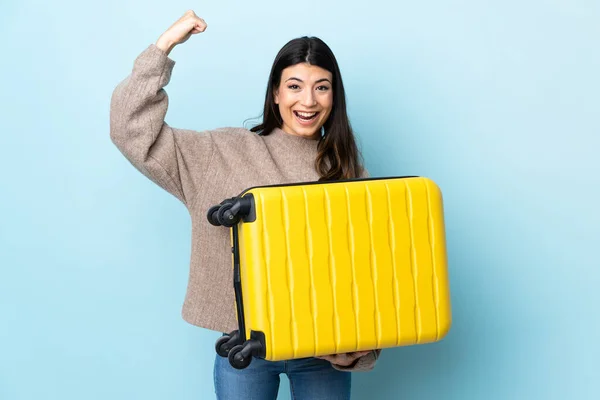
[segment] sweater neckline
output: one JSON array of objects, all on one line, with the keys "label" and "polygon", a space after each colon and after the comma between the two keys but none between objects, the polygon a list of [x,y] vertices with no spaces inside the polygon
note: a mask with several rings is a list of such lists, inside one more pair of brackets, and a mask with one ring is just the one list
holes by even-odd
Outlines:
[{"label": "sweater neckline", "polygon": [[311,153],[316,153],[319,141],[319,139],[311,139],[287,133],[280,128],[276,128],[269,134],[264,137],[272,137],[274,144],[278,146],[281,146],[292,152]]}]

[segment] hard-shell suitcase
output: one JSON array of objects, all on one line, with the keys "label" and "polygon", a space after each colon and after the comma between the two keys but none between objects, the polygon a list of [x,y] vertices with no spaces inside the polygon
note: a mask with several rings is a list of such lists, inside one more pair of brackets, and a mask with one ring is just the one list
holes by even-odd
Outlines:
[{"label": "hard-shell suitcase", "polygon": [[232,366],[239,369],[247,367],[253,356],[272,361],[402,346],[438,341],[445,336],[451,326],[451,315],[442,196],[439,187],[429,178],[409,176],[263,186],[246,189],[239,195],[210,208],[207,217],[211,224],[231,228],[234,285],[239,329],[218,339],[216,345],[217,354],[228,358]]}]

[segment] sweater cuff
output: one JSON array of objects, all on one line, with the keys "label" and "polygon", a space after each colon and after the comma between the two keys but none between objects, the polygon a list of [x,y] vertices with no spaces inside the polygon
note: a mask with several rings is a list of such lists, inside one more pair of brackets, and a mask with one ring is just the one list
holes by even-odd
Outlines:
[{"label": "sweater cuff", "polygon": [[352,372],[364,372],[369,371],[373,369],[380,354],[381,350],[374,350],[369,353],[355,360],[351,365],[347,366],[343,366],[332,363],[332,366],[336,369],[341,371]]},{"label": "sweater cuff", "polygon": [[158,48],[155,44],[150,44],[135,60],[133,69],[137,74],[141,74],[147,77],[152,76],[161,76],[167,83],[170,79],[171,73],[176,62],[168,56],[164,51]]}]

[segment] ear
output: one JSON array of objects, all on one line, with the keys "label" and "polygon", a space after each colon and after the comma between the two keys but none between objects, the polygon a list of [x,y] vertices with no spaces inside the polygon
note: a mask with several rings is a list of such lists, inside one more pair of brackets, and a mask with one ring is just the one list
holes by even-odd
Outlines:
[{"label": "ear", "polygon": [[279,88],[276,88],[274,91],[273,96],[274,94],[274,100],[275,104],[279,104],[279,98],[278,91],[279,93]]}]

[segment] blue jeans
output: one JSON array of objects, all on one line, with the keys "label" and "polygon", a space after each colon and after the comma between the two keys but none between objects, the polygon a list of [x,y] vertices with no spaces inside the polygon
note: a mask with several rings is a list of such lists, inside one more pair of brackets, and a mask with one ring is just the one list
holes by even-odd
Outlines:
[{"label": "blue jeans", "polygon": [[291,400],[349,400],[351,392],[351,372],[345,372],[334,369],[328,361],[315,358],[307,358],[275,362],[254,358],[247,368],[240,370],[233,368],[227,359],[217,355],[214,367],[214,382],[217,400],[237,400],[241,399],[270,400],[276,399],[278,393],[281,373],[285,373],[289,380]]}]

